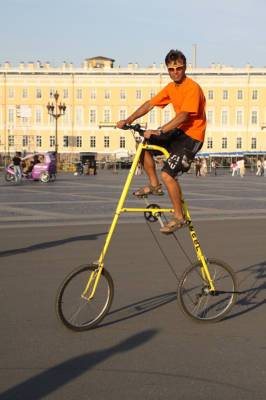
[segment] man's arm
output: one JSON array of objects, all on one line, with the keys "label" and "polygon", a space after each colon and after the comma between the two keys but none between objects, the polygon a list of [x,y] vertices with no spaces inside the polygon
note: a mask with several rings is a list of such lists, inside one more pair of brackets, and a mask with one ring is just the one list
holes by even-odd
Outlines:
[{"label": "man's arm", "polygon": [[188,120],[189,116],[189,113],[187,112],[181,112],[177,114],[176,114],[174,118],[165,124],[159,129],[153,130],[146,130],[144,136],[144,137],[148,139],[151,135],[155,135],[158,136],[162,134],[166,134],[170,131],[176,128],[177,128],[183,123]]},{"label": "man's arm", "polygon": [[137,110],[126,119],[124,120],[118,121],[116,126],[121,129],[122,128],[127,124],[130,124],[137,119],[145,115],[155,107],[149,102],[151,101],[147,101],[141,105]]},{"label": "man's arm", "polygon": [[182,124],[187,121],[189,117],[189,113],[187,112],[181,112],[177,114],[176,114],[174,118],[162,126],[161,129],[164,132],[162,133],[166,133],[174,129],[179,127]]}]

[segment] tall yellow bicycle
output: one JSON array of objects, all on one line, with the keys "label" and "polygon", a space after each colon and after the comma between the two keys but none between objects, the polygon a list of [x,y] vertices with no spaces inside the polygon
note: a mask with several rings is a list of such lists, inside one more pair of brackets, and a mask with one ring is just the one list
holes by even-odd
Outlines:
[{"label": "tall yellow bicycle", "polygon": [[[107,314],[111,306],[114,293],[114,284],[111,276],[104,266],[104,260],[121,213],[130,212],[141,212],[149,222],[159,221],[163,226],[162,217],[165,213],[172,213],[174,209],[162,208],[155,204],[146,203],[146,208],[125,208],[124,204],[143,150],[160,151],[166,158],[170,155],[164,147],[148,144],[143,137],[144,130],[138,125],[128,125],[124,128],[131,130],[138,145],[134,159],[117,206],[113,220],[106,238],[104,246],[97,262],[87,265],[81,266],[73,271],[67,276],[59,287],[56,299],[56,313],[65,326],[75,331],[81,331],[88,330],[96,326]],[[177,300],[183,312],[194,320],[201,322],[215,322],[221,320],[230,310],[235,303],[237,292],[237,285],[233,270],[227,264],[220,260],[207,258],[203,253],[189,214],[186,202],[182,200],[184,213],[188,224],[188,228],[198,261],[190,265],[184,272],[179,282],[177,290]]]}]

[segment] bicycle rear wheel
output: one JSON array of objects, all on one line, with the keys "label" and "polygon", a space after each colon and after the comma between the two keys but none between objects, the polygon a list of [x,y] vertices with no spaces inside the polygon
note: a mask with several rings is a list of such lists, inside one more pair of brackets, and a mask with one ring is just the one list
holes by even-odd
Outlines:
[{"label": "bicycle rear wheel", "polygon": [[112,303],[114,291],[114,287],[112,279],[109,273],[103,268],[100,279],[93,298],[90,300],[81,296],[84,291],[92,272],[96,270],[98,266],[92,265],[84,265],[71,272],[65,279],[59,287],[56,299],[56,309],[57,315],[66,327],[75,331],[83,331],[88,330],[96,326],[105,316],[108,312]]},{"label": "bicycle rear wheel", "polygon": [[178,286],[178,300],[183,312],[188,316],[199,322],[216,322],[220,320],[230,311],[236,300],[237,288],[236,282],[233,271],[230,266],[221,261],[214,259],[208,259],[207,262],[208,268],[215,287],[215,293],[211,292],[207,280],[203,278],[201,271],[202,265],[200,261],[197,262],[188,268],[182,276]]}]

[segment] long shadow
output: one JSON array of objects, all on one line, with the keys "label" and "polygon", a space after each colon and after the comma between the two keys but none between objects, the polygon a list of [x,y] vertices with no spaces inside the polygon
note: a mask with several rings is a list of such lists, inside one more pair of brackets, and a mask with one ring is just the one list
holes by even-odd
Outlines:
[{"label": "long shadow", "polygon": [[261,262],[236,271],[236,276],[238,283],[238,294],[236,303],[232,311],[229,316],[225,317],[224,320],[231,319],[249,312],[254,310],[266,303],[266,261]]},{"label": "long shadow", "polygon": [[[176,300],[176,292],[165,293],[160,295],[148,298],[125,306],[114,310],[108,313],[105,319],[106,322],[99,324],[99,328],[105,326],[112,325],[119,322],[134,318],[148,312],[163,306]],[[111,318],[110,322],[107,320]]]},{"label": "long shadow", "polygon": [[[222,319],[225,320],[230,319],[246,313],[250,312],[266,303],[266,261],[243,268],[235,272],[238,283],[238,291],[237,300],[230,314]],[[176,300],[176,292],[170,292],[155,296],[115,309],[108,313],[103,323],[99,324],[99,328],[102,327],[115,324],[132,318],[135,318],[143,314],[163,306]]]},{"label": "long shadow", "polygon": [[101,232],[103,233],[76,236],[64,239],[35,244],[27,247],[2,251],[0,253],[0,257],[6,257],[24,253],[26,253],[40,250],[54,247],[63,245],[67,243],[79,241],[96,240],[99,236],[104,235],[108,232]]},{"label": "long shadow", "polygon": [[98,364],[118,353],[127,352],[145,344],[147,342],[153,339],[158,332],[158,330],[150,329],[132,336],[115,346],[99,351],[89,353],[73,358],[43,372],[7,390],[0,395],[0,400],[22,400],[31,399],[38,400],[43,398],[82,375]]}]

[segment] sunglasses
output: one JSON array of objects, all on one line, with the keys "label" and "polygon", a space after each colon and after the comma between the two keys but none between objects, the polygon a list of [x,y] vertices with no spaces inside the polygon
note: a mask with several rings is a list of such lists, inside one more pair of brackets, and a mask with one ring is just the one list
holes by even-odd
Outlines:
[{"label": "sunglasses", "polygon": [[175,72],[180,71],[184,68],[184,64],[183,66],[175,67],[169,67],[168,70],[170,72]]}]

